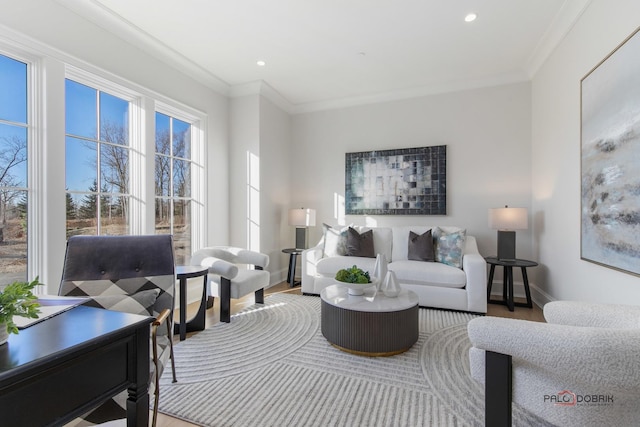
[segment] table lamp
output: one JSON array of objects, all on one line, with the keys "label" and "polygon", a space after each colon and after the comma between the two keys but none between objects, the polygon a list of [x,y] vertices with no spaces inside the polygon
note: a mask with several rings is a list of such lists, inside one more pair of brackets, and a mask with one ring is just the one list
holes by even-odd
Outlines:
[{"label": "table lamp", "polygon": [[295,209],[290,209],[288,217],[289,221],[288,222],[290,226],[295,226],[296,230],[295,249],[307,249],[307,230],[309,226],[315,226],[316,216],[316,211],[313,209],[297,208]]},{"label": "table lamp", "polygon": [[509,208],[506,204],[504,208],[495,208],[489,209],[489,227],[497,230],[497,258],[501,260],[515,260],[516,256],[515,252],[516,246],[516,241],[515,230],[528,229],[528,217],[526,208]]}]

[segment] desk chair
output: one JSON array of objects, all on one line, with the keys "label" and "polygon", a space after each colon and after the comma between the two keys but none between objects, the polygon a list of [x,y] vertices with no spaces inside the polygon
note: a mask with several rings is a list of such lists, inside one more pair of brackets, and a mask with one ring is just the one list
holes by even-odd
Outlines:
[{"label": "desk chair", "polygon": [[[156,425],[159,396],[159,379],[164,369],[167,359],[171,359],[173,381],[176,382],[172,340],[172,312],[174,305],[174,291],[175,285],[173,244],[171,235],[150,235],[146,236],[74,236],[68,239],[59,294],[67,296],[87,296],[92,298],[85,305],[113,310],[156,317],[151,327],[152,355],[150,366],[150,376],[152,380],[148,394],[154,394],[153,418],[152,425]],[[126,401],[127,395],[125,391],[84,417],[89,425],[126,417]]]}]

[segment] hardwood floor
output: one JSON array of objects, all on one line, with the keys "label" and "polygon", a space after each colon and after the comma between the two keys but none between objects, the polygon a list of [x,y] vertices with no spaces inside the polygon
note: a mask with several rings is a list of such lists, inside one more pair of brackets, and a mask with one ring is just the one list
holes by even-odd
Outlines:
[{"label": "hardwood floor", "polygon": [[[535,305],[535,303],[533,309],[518,307],[511,313],[506,306],[495,304],[488,304],[488,310],[487,315],[491,316],[513,318],[525,320],[545,322],[541,308]],[[196,425],[159,413],[157,423],[157,427],[177,427],[194,426]],[[301,294],[300,287],[290,288],[288,283],[284,282],[265,290],[265,295],[277,293],[282,293]],[[234,314],[240,311],[244,308],[253,304],[253,294],[231,302],[231,313]],[[206,327],[210,327],[219,322],[219,301],[217,298],[212,309],[207,310],[206,319]],[[188,306],[187,319],[191,318],[197,310],[198,305],[195,303]],[[193,335],[198,332],[187,333],[187,338]],[[174,342],[179,342],[178,336],[174,336]],[[179,313],[176,309],[175,319],[178,319]]]}]

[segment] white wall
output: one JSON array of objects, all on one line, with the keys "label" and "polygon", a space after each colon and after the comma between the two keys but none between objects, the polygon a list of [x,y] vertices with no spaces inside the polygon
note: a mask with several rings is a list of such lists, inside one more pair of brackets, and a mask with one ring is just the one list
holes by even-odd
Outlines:
[{"label": "white wall", "polygon": [[639,26],[640,3],[635,0],[593,0],[574,27],[537,73],[532,82],[533,198],[532,203],[535,219],[534,236],[534,251],[542,266],[534,272],[536,281],[543,291],[554,299],[581,300],[617,303],[640,304],[640,278],[581,260],[580,251],[580,80]]},{"label": "white wall", "polygon": [[290,173],[290,116],[270,101],[259,94],[233,97],[230,102],[230,180],[231,244],[242,247],[246,247],[268,254],[270,258],[271,285],[283,281],[286,274],[284,255],[281,251],[291,232],[283,221],[284,216],[289,205],[290,189],[289,183]]},{"label": "white wall", "polygon": [[[21,49],[37,60],[43,77],[45,114],[42,126],[35,131],[42,133],[46,156],[43,166],[44,205],[39,207],[45,214],[43,248],[37,248],[43,259],[38,261],[37,272],[41,281],[49,285],[49,292],[56,292],[60,280],[65,249],[65,207],[64,184],[64,164],[64,89],[65,63],[112,78],[114,82],[169,98],[206,115],[208,136],[206,150],[208,158],[207,171],[207,205],[227,203],[229,189],[227,139],[228,107],[226,98],[99,27],[81,18],[54,1],[24,1],[3,3],[0,18],[0,46]],[[206,244],[213,241],[226,244],[228,240],[228,210],[208,208]]]},{"label": "white wall", "polygon": [[271,283],[276,283],[286,280],[286,270],[288,266],[288,255],[282,254],[282,249],[289,246],[293,239],[293,229],[287,224],[287,216],[290,205],[291,157],[290,153],[291,143],[291,119],[290,115],[265,98],[261,96],[260,109],[260,138],[261,148],[260,152],[261,172],[261,213],[260,217],[261,241],[261,251],[270,255],[270,264],[268,268],[272,275]]},{"label": "white wall", "polygon": [[[447,216],[347,216],[343,223],[389,225],[455,225],[466,227],[469,234],[477,237],[481,253],[486,256],[495,254],[496,232],[488,228],[487,209],[506,205],[530,208],[531,192],[531,100],[529,83],[515,84],[357,107],[296,115],[292,119],[293,138],[292,201],[294,205],[316,208],[318,225],[310,231],[311,241],[317,241],[322,235],[322,222],[336,225],[339,221],[334,212],[334,195],[344,197],[345,153],[352,152],[440,145],[447,145]],[[531,258],[531,230],[517,233],[517,253],[522,258]]]},{"label": "white wall", "polygon": [[230,99],[230,135],[229,148],[230,152],[229,167],[230,202],[227,207],[221,203],[217,205],[215,209],[228,209],[230,213],[230,243],[234,246],[251,248],[251,244],[248,229],[248,168],[248,155],[260,156],[260,146],[259,95],[249,95]]}]

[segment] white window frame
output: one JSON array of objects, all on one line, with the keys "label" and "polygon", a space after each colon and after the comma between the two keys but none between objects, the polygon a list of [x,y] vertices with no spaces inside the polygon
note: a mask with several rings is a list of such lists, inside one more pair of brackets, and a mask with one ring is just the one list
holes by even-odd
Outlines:
[{"label": "white window frame", "polygon": [[[140,183],[140,177],[145,176],[146,170],[143,158],[145,151],[143,135],[144,123],[142,119],[142,98],[139,93],[117,84],[109,80],[69,65],[66,65],[65,78],[87,86],[91,88],[117,97],[129,102],[130,107],[128,115],[129,125],[129,187],[127,196],[129,200],[128,225],[129,235],[144,234],[144,203]],[[101,184],[98,178],[98,186]]]},{"label": "white window frame", "polygon": [[[203,116],[183,106],[178,106],[157,100],[155,104],[154,119],[157,112],[190,124],[191,128],[191,198],[191,244],[192,252],[202,247],[206,235],[205,208],[204,200],[205,190],[205,151],[204,147],[205,135],[204,125],[205,121]],[[155,122],[153,127],[154,137],[154,148],[153,153],[155,166]],[[154,205],[156,197],[154,188]],[[154,216],[154,229],[155,227],[155,214]]]},{"label": "white window frame", "polygon": [[[41,62],[38,57],[17,48],[0,43],[0,54],[27,64],[27,121],[26,125],[27,135],[27,201],[28,205],[27,214],[28,229],[27,234],[27,266],[26,270],[27,280],[31,280],[40,274],[43,269],[44,255],[43,232],[44,228],[42,211],[45,201],[43,189],[44,176],[42,172],[45,159],[43,144],[44,137],[42,122],[44,116],[43,83],[43,75]],[[45,291],[39,287],[33,293],[41,293]]]}]

